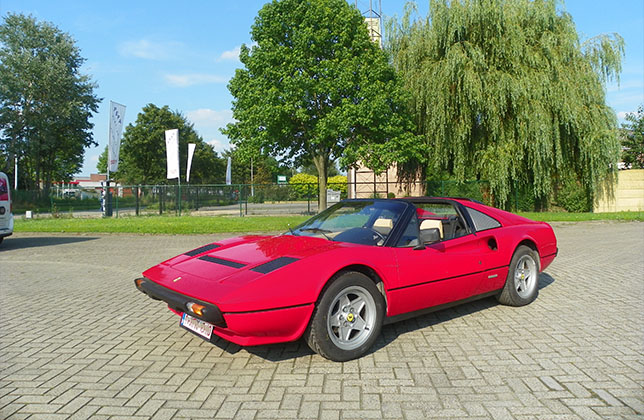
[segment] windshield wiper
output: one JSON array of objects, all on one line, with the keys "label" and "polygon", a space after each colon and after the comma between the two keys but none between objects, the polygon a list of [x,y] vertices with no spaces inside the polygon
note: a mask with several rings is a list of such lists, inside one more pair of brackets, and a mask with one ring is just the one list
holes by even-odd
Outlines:
[{"label": "windshield wiper", "polygon": [[331,241],[333,241],[333,239],[326,234],[328,233],[332,233],[332,231],[319,228],[316,228],[311,227],[307,228],[298,229],[301,231],[308,231],[316,233],[322,233],[325,237],[327,239]]}]

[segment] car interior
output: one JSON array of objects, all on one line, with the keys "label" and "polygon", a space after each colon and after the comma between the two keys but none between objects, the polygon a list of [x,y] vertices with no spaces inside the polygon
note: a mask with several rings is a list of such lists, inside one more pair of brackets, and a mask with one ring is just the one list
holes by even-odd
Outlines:
[{"label": "car interior", "polygon": [[414,202],[412,203],[416,208],[416,217],[411,219],[408,226],[398,244],[399,247],[410,247],[422,244],[426,245],[459,237],[467,234],[467,228],[465,222],[454,207],[448,203],[434,203]]}]

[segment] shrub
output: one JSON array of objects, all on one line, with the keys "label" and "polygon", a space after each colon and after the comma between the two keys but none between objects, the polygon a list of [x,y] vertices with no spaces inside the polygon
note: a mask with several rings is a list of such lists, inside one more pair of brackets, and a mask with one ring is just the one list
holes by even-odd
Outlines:
[{"label": "shrub", "polygon": [[312,196],[316,196],[317,191],[318,187],[318,180],[316,176],[303,173],[299,173],[291,177],[288,181],[299,198],[303,199]]},{"label": "shrub", "polygon": [[340,191],[342,198],[346,198],[348,190],[348,181],[346,176],[339,175],[328,178],[327,184],[327,188],[337,191]]}]

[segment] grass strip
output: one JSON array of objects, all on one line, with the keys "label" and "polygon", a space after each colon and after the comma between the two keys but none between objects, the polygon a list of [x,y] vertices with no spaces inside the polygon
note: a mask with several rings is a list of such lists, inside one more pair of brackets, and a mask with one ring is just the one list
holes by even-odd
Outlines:
[{"label": "grass strip", "polygon": [[569,221],[573,222],[590,221],[598,221],[603,220],[608,221],[612,220],[621,221],[644,221],[644,212],[626,212],[604,213],[577,213],[555,212],[519,212],[518,214],[529,219],[548,222],[562,222]]},{"label": "grass strip", "polygon": [[[198,216],[143,216],[139,217],[101,218],[56,218],[26,219],[16,216],[14,228],[15,232],[120,233],[163,234],[191,234],[266,232],[286,231],[289,225],[294,227],[306,220],[309,216],[255,216],[241,217],[219,216],[208,217]],[[644,212],[592,213],[536,212],[522,212],[518,214],[531,219],[549,222],[574,222],[604,220],[633,221],[644,221]]]},{"label": "grass strip", "polygon": [[181,234],[239,233],[287,231],[289,224],[292,228],[308,218],[307,216],[266,216],[234,217],[216,216],[212,217],[190,216],[175,217],[169,216],[143,216],[139,217],[101,218],[90,219],[78,218],[15,219],[14,232],[27,232],[114,233]]}]

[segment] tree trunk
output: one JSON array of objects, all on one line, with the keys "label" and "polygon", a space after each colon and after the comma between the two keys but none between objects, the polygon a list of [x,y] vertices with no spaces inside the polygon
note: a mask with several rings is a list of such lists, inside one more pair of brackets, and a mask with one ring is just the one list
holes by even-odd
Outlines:
[{"label": "tree trunk", "polygon": [[325,210],[327,206],[327,195],[326,197],[327,181],[328,166],[329,162],[328,159],[328,155],[320,154],[322,155],[316,155],[312,158],[318,172],[319,186],[318,212]]}]

